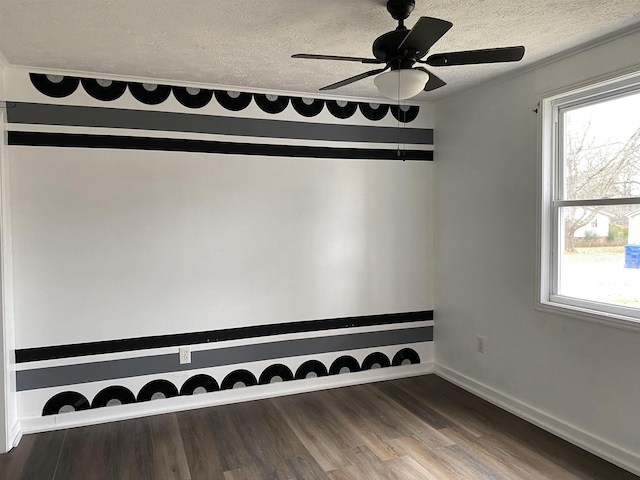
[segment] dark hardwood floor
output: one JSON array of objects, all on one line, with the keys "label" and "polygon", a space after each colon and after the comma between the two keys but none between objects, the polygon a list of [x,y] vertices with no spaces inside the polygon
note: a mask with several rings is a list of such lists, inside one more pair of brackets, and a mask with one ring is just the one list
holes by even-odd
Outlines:
[{"label": "dark hardwood floor", "polygon": [[232,480],[311,479],[335,480],[384,479],[404,480],[489,479],[557,480],[572,479],[623,480],[640,478],[576,447],[486,402],[434,375],[425,376],[197,410],[106,424],[25,436],[17,448],[0,457],[0,478],[33,480],[154,479]]}]

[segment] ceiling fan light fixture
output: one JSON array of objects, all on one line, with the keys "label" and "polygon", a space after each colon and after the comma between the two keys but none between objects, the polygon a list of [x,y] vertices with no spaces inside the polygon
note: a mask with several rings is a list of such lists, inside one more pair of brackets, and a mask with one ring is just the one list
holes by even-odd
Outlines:
[{"label": "ceiling fan light fixture", "polygon": [[429,78],[429,74],[424,71],[416,69],[399,69],[381,73],[374,78],[374,83],[381,95],[391,99],[398,100],[408,99],[417,95],[423,90]]}]

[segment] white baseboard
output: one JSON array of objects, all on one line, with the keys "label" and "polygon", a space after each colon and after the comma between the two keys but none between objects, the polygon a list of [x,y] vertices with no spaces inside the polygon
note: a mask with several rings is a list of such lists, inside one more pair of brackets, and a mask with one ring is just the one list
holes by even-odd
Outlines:
[{"label": "white baseboard", "polygon": [[300,380],[221,391],[209,394],[175,397],[163,400],[87,410],[73,413],[23,419],[21,420],[19,435],[47,431],[104,423],[200,408],[276,397],[395,379],[428,374],[433,372],[433,361],[418,364],[376,369],[340,375],[336,375],[304,380]]},{"label": "white baseboard", "polygon": [[440,364],[434,364],[434,372],[439,376],[525,420],[571,443],[635,474],[640,475],[640,455],[621,448],[605,440],[599,438],[546,413],[532,406],[481,383]]},{"label": "white baseboard", "polygon": [[16,421],[11,428],[9,432],[9,436],[11,448],[17,446],[21,439],[23,433],[21,429],[20,422]]}]

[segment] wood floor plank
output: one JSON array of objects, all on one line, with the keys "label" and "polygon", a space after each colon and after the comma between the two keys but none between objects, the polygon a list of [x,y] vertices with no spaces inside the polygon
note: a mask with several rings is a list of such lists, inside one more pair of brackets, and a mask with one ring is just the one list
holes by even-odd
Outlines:
[{"label": "wood floor plank", "polygon": [[514,434],[510,432],[501,434],[505,437],[509,438],[521,447],[526,445],[526,448],[545,458],[583,480],[638,480],[640,477],[633,474],[571,444],[533,425],[525,423],[521,430]]},{"label": "wood floor plank", "polygon": [[344,453],[349,447],[349,443],[344,439],[342,426],[334,416],[327,413],[326,408],[322,403],[313,398],[313,395],[304,394],[288,397],[283,397],[272,400],[291,429],[324,471],[340,469],[351,465]]},{"label": "wood floor plank", "polygon": [[360,475],[360,478],[373,479],[395,480],[393,473],[388,466],[384,463],[366,446],[355,447],[350,457],[351,462],[358,471]]},{"label": "wood floor plank", "polygon": [[438,480],[450,480],[466,479],[464,471],[456,466],[456,462],[451,462],[441,456],[440,452],[443,447],[439,448],[425,448],[423,444],[418,440],[412,437],[404,437],[393,441],[394,445],[401,451],[412,458],[433,476]]},{"label": "wood floor plank", "polygon": [[[565,480],[577,480],[577,477],[556,464],[530,450],[520,448],[516,450],[509,445],[509,438],[501,437],[498,433],[481,437],[475,437],[456,427],[450,427],[441,431],[472,456],[477,457],[492,468],[509,478],[517,478],[523,480],[540,480],[544,479]],[[500,441],[500,437],[505,439]]]},{"label": "wood floor plank", "polygon": [[384,462],[387,467],[393,474],[397,478],[403,480],[443,480],[442,477],[435,477],[432,473],[422,466],[411,456],[402,456],[395,459],[389,460]]},{"label": "wood floor plank", "polygon": [[14,480],[195,480],[208,479],[245,480],[415,480],[640,480],[637,476],[560,439],[434,375],[385,382],[270,399],[26,436],[10,454],[0,455],[0,478]]},{"label": "wood floor plank", "polygon": [[152,474],[153,448],[150,425],[148,421],[140,421],[135,419],[118,422],[113,424],[116,434],[115,440],[117,447],[113,449],[112,461],[117,467],[117,474],[115,478],[123,478],[150,479]]},{"label": "wood floor plank", "polygon": [[360,474],[356,467],[352,466],[347,467],[327,472],[328,477],[332,480],[361,480]]},{"label": "wood floor plank", "polygon": [[6,454],[0,456],[0,478],[20,480],[28,480],[39,478],[49,480],[53,478],[65,436],[65,431],[54,431],[37,434],[25,435],[18,446]]},{"label": "wood floor plank", "polygon": [[336,390],[338,396],[348,407],[352,417],[359,419],[361,428],[367,428],[378,433],[378,437],[386,441],[396,438],[400,438],[408,436],[415,436],[424,440],[425,444],[432,446],[443,446],[450,445],[451,441],[432,427],[396,403],[373,385],[362,385],[358,391]]},{"label": "wood floor plank", "polygon": [[116,424],[104,424],[83,428],[78,428],[67,430],[57,470],[54,478],[58,480],[73,480],[78,479],[97,480],[113,478],[117,475],[118,462],[114,461],[116,445],[114,432],[117,427]]},{"label": "wood floor plank", "polygon": [[311,455],[306,455],[287,459],[287,463],[291,472],[290,479],[301,480],[330,480],[329,476],[326,473],[315,460]]},{"label": "wood floor plank", "polygon": [[390,382],[379,382],[372,385],[372,387],[377,389],[395,402],[432,427],[437,430],[454,426],[453,422],[431,408],[424,402],[420,401],[416,401],[416,397],[411,395],[406,391]]},{"label": "wood floor plank", "polygon": [[408,393],[415,397],[417,402],[427,402],[430,407],[444,417],[458,426],[463,428],[476,436],[480,436],[493,433],[493,429],[485,419],[474,416],[472,412],[465,407],[440,396],[430,388],[429,384],[420,377],[421,381],[413,382],[403,379],[394,381],[391,383],[403,389]]},{"label": "wood floor plank", "polygon": [[181,438],[192,480],[208,480],[212,478],[221,478],[224,474],[224,469],[220,458],[222,453],[217,443],[224,441],[220,436],[220,432],[216,430],[214,422],[217,416],[212,409],[198,409],[177,414]]},{"label": "wood floor plank", "polygon": [[294,433],[274,405],[268,400],[235,404],[230,410],[230,418],[236,426],[240,426],[237,433],[241,443],[235,447],[244,450],[251,460],[251,466],[255,466],[268,479],[281,479],[285,480],[290,477],[291,473],[287,459],[308,455],[308,451]]},{"label": "wood floor plank", "polygon": [[190,480],[190,472],[188,466],[188,461],[184,449],[176,414],[168,414],[149,417],[148,419],[150,426],[150,431],[152,440],[153,470],[152,478],[159,480]]},{"label": "wood floor plank", "polygon": [[232,470],[224,472],[224,480],[267,480],[267,478],[259,471],[257,467],[246,467]]},{"label": "wood floor plank", "polygon": [[[331,390],[318,397],[329,415],[333,416],[341,427],[341,436],[347,446],[366,446],[381,460],[396,458],[397,454],[387,441],[387,437],[380,429],[377,421],[373,423],[362,414],[362,407],[355,402],[345,402],[337,390]],[[375,409],[366,414],[370,417],[377,418],[384,413]]]}]

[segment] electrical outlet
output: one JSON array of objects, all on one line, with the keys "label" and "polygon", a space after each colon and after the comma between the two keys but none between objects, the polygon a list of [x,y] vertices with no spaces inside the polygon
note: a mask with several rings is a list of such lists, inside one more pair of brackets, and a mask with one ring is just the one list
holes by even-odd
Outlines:
[{"label": "electrical outlet", "polygon": [[485,352],[485,338],[481,336],[478,336],[477,339],[477,352],[484,354]]},{"label": "electrical outlet", "polygon": [[186,364],[191,363],[191,352],[190,347],[186,346],[184,347],[180,347],[179,350],[179,363],[182,364]]}]

